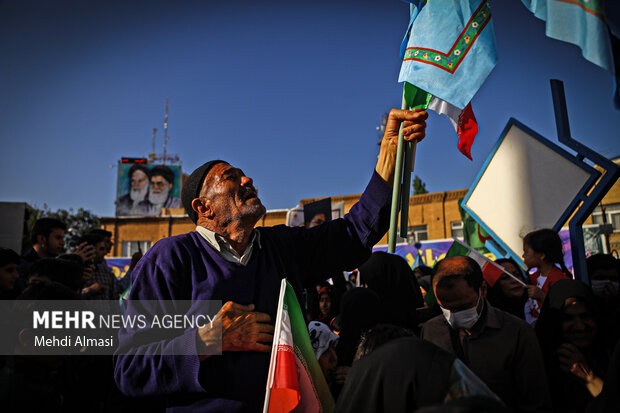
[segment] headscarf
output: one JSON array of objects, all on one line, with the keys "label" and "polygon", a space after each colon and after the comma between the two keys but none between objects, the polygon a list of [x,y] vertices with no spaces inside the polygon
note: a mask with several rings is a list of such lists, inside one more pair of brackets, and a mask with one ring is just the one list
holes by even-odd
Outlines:
[{"label": "headscarf", "polygon": [[317,359],[318,360],[329,347],[333,343],[337,343],[339,339],[339,336],[332,332],[329,327],[325,324],[321,322],[315,321],[311,321],[308,326],[308,329],[311,343]]},{"label": "headscarf", "polygon": [[599,332],[587,350],[579,349],[587,359],[590,368],[592,368],[597,376],[603,377],[605,368],[608,364],[608,358],[601,339],[601,326],[595,298],[589,286],[577,280],[567,279],[556,282],[550,289],[544,302],[535,328],[541,347],[545,363],[547,377],[555,411],[583,411],[585,405],[593,398],[583,384],[578,382],[569,374],[562,371],[558,360],[557,349],[565,342],[561,327],[565,307],[565,303],[568,298],[577,298],[584,302],[590,311],[594,312]]},{"label": "headscarf", "polygon": [[417,323],[416,308],[425,306],[417,279],[405,259],[397,255],[379,251],[372,254],[369,260],[359,267],[361,282],[377,293],[381,300],[382,312],[381,322],[401,326],[415,330],[417,329]]},{"label": "headscarf", "polygon": [[587,410],[588,413],[603,413],[615,411],[620,411],[620,341],[618,341],[613,352],[608,371],[604,379],[604,384],[603,389],[599,396],[589,403]]},{"label": "headscarf", "polygon": [[[335,296],[330,286],[324,286],[319,290],[318,294],[316,315],[314,319],[315,320],[323,323],[328,324],[332,321],[336,312],[336,307]],[[330,298],[331,306],[328,314],[324,315],[321,311],[320,306],[320,302],[322,294],[327,294]]]},{"label": "headscarf", "polygon": [[589,305],[596,309],[596,299],[592,292],[591,288],[587,285],[580,281],[570,279],[568,280],[561,280],[555,283],[553,287],[549,291],[547,298],[549,301],[549,306],[554,309],[563,309],[564,307],[565,300],[569,298],[581,298]]},{"label": "headscarf", "polygon": [[361,337],[362,333],[378,324],[380,321],[379,313],[381,309],[380,299],[375,292],[365,288],[354,288],[345,293],[341,301],[341,309],[339,317],[340,331],[340,340],[337,347],[338,365],[349,366],[351,365]]},{"label": "headscarf", "polygon": [[589,286],[577,280],[568,279],[556,282],[549,290],[536,325],[536,331],[543,350],[554,352],[563,342],[561,326],[561,322],[563,315],[565,301],[569,298],[578,298],[585,302],[589,309],[594,312],[598,324],[598,309],[595,298]]},{"label": "headscarf", "polygon": [[[524,309],[527,298],[527,293],[525,288],[521,297],[507,297],[502,290],[500,283],[496,282],[493,286],[488,289],[487,295],[487,299],[492,306],[522,319],[525,319]],[[517,268],[521,274],[520,278],[524,283],[526,280],[520,267],[511,259],[499,259],[494,262],[501,265],[505,262],[512,263]]]},{"label": "headscarf", "polygon": [[350,370],[334,411],[340,413],[354,412],[359,413],[372,413],[383,412],[398,413],[412,412],[420,407],[442,402],[448,391],[450,374],[455,357],[431,343],[415,337],[407,337],[393,340],[383,345],[354,363]]}]

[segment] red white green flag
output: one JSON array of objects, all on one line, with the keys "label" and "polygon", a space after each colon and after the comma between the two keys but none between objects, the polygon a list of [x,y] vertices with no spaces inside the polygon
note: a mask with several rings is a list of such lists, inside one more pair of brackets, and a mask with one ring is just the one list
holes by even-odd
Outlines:
[{"label": "red white green flag", "polygon": [[459,211],[463,225],[463,233],[464,243],[474,249],[483,254],[485,254],[489,252],[485,245],[486,241],[493,239],[486,231],[466,210],[462,208],[462,204],[463,198],[458,199]]},{"label": "red white green flag", "polygon": [[448,117],[452,123],[458,136],[457,147],[461,153],[472,161],[471,148],[478,132],[478,125],[470,102],[462,110],[457,107],[428,93],[421,89],[407,82],[404,82],[404,96],[410,109],[419,108],[432,110],[439,114],[442,114]]},{"label": "red white green flag", "polygon": [[504,273],[520,282],[521,284],[525,284],[516,278],[501,266],[493,262],[475,250],[460,241],[455,239],[452,245],[446,254],[446,258],[456,256],[466,256],[471,258],[477,262],[481,267],[484,279],[488,283],[490,287],[493,287],[497,281]]},{"label": "red white green flag", "polygon": [[331,413],[334,408],[334,402],[323,374],[320,368],[310,341],[308,330],[293,288],[284,278],[281,284],[275,327],[274,339],[267,383],[267,389],[263,413],[306,412],[320,412]]}]

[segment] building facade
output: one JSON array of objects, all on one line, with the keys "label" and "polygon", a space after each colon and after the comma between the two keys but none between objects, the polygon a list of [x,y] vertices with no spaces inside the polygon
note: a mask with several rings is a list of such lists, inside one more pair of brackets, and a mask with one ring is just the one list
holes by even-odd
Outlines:
[{"label": "building facade", "polygon": [[[103,228],[112,232],[115,243],[112,255],[116,257],[129,257],[138,250],[145,252],[149,247],[162,238],[177,235],[194,230],[195,226],[187,216],[182,208],[177,209],[163,209],[162,215],[147,217],[105,217],[101,218]],[[465,197],[468,189],[452,190],[411,196],[409,204],[409,242],[413,242],[458,237],[462,236],[462,225],[459,207],[459,200]],[[585,225],[608,223],[612,224],[613,232],[608,238],[609,252],[616,251],[620,254],[620,184],[617,182],[586,222]],[[282,210],[271,210],[258,222],[257,226],[270,226],[286,224],[287,209]],[[361,194],[332,196],[332,202],[344,202],[345,213],[358,201]],[[321,198],[307,198],[300,201],[301,205],[316,201]],[[387,244],[387,234],[378,244]],[[615,158],[614,162],[620,164],[620,158]]]}]

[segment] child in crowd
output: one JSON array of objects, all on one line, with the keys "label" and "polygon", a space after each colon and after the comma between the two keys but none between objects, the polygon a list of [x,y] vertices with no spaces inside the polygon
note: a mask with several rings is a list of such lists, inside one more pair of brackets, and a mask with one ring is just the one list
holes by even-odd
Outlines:
[{"label": "child in crowd", "polygon": [[333,299],[333,294],[331,289],[329,286],[325,286],[320,289],[319,294],[319,313],[316,318],[316,320],[329,325],[334,316]]},{"label": "child in crowd", "polygon": [[328,384],[333,380],[338,361],[335,347],[339,339],[339,336],[331,331],[329,327],[325,324],[317,321],[312,321],[307,325],[312,346],[319,364]]},{"label": "child in crowd", "polygon": [[525,319],[524,310],[525,304],[528,298],[527,293],[527,288],[522,284],[528,281],[519,266],[512,258],[502,258],[494,261],[503,267],[506,271],[514,276],[514,278],[505,273],[501,275],[493,287],[489,287],[486,297],[490,304],[494,307],[502,310],[522,319]]},{"label": "child in crowd", "polygon": [[[560,238],[556,232],[550,229],[541,229],[527,234],[523,240],[523,261],[529,270],[536,268],[536,272],[529,275],[529,284],[526,288],[529,299],[526,303],[525,310],[526,321],[532,325],[536,323],[543,302],[550,287],[559,280],[573,278],[565,265],[563,259],[562,243]],[[559,269],[556,265],[560,265]]]}]

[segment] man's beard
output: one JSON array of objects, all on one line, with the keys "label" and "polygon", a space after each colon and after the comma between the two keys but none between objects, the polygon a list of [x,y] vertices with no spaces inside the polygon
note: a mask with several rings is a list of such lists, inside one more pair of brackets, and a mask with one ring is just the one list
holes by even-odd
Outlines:
[{"label": "man's beard", "polygon": [[157,205],[163,204],[166,200],[168,196],[169,190],[162,190],[161,192],[157,193],[153,192],[155,191],[150,191],[149,194],[149,200],[152,204]]},{"label": "man's beard", "polygon": [[253,217],[257,219],[259,219],[266,213],[266,209],[261,203],[253,205],[252,205],[246,210],[244,215],[246,216]]},{"label": "man's beard", "polygon": [[133,202],[135,204],[143,200],[144,200],[148,190],[148,187],[145,187],[141,189],[137,189],[131,188],[130,193],[129,191],[130,198]]},{"label": "man's beard", "polygon": [[239,198],[245,201],[250,192],[254,192],[256,195],[257,200],[258,198],[258,203],[249,204],[251,205],[246,204],[246,210],[244,215],[247,216],[257,217],[257,219],[263,216],[266,212],[266,208],[262,204],[262,203],[258,197],[258,191],[255,187],[249,188],[244,186],[239,192]]}]

